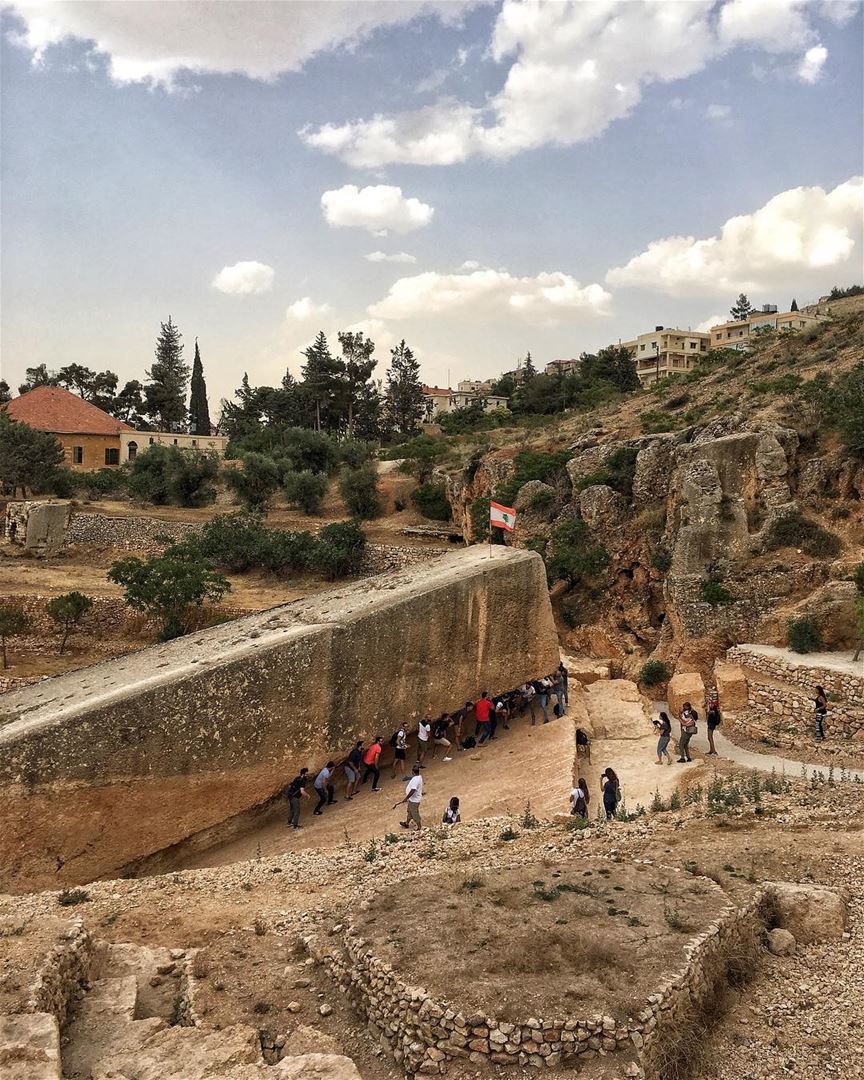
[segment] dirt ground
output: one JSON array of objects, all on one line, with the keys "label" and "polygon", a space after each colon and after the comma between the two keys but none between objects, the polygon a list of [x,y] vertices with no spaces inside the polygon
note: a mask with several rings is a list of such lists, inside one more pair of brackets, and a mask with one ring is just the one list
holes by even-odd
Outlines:
[{"label": "dirt ground", "polygon": [[[376,954],[392,964],[410,985],[422,985],[437,997],[511,1021],[602,1013],[623,1019],[637,1009],[665,971],[677,970],[685,958],[684,945],[721,912],[726,902],[720,890],[703,879],[667,873],[645,865],[609,864],[587,859],[563,862],[546,861],[466,878],[458,873],[407,880],[400,889],[383,892],[355,921],[355,927]],[[439,951],[429,950],[430,936],[446,947]]]}]

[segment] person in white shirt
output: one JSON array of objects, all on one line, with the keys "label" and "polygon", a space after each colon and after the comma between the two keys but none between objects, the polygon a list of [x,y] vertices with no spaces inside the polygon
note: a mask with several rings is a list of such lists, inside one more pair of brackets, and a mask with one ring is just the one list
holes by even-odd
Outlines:
[{"label": "person in white shirt", "polygon": [[417,762],[421,768],[425,768],[424,762],[429,749],[429,745],[432,723],[431,716],[428,712],[421,720],[418,726],[417,741]]},{"label": "person in white shirt", "polygon": [[400,823],[401,827],[408,829],[413,821],[417,830],[421,830],[420,806],[423,790],[423,780],[420,774],[420,764],[415,764],[412,769],[412,775],[406,784],[405,797],[394,805],[394,809],[407,803],[407,817],[405,821]]}]

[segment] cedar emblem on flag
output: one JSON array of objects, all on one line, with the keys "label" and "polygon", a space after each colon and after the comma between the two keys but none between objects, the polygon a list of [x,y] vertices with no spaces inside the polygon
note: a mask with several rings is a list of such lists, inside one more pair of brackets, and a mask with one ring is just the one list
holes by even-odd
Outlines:
[{"label": "cedar emblem on flag", "polygon": [[510,532],[514,531],[516,516],[516,512],[514,508],[507,507],[493,501],[490,504],[490,526],[504,529]]}]

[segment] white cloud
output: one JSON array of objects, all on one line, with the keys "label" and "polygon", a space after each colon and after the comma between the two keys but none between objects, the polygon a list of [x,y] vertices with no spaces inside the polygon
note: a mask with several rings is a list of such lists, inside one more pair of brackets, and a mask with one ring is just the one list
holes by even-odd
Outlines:
[{"label": "white cloud", "polygon": [[711,103],[706,107],[705,114],[707,118],[715,121],[723,125],[727,125],[731,123],[731,118],[732,112],[731,107],[727,104]]},{"label": "white cloud", "polygon": [[448,165],[479,156],[501,160],[544,145],[571,145],[597,137],[614,121],[629,116],[651,84],[673,82],[696,73],[733,48],[759,49],[774,54],[798,54],[816,44],[812,19],[824,13],[800,0],[727,0],[718,14],[711,0],[653,0],[648,4],[619,0],[558,0],[548,3],[504,0],[494,26],[489,51],[493,61],[510,64],[503,86],[481,106],[447,98],[420,109],[304,128],[300,133],[307,145],[337,156],[355,167],[374,168],[393,163]]},{"label": "white cloud", "polygon": [[476,270],[480,269],[482,264],[475,260],[465,260],[458,269],[463,270]]},{"label": "white cloud", "polygon": [[375,342],[375,351],[380,364],[387,364],[389,350],[396,344],[396,337],[383,320],[372,318],[360,320],[345,327],[346,331],[363,333]]},{"label": "white cloud", "polygon": [[[721,228],[719,235],[703,239],[678,236],[656,240],[622,267],[611,269],[606,276],[607,284],[648,288],[675,296],[738,292],[771,288],[799,282],[824,282],[824,268],[849,266],[852,272],[860,267],[864,180],[857,176],[827,192],[819,187],[799,187],[780,193],[755,212],[730,218]],[[855,267],[852,257],[857,246],[858,253]]]},{"label": "white cloud", "polygon": [[417,261],[415,256],[405,252],[387,253],[380,251],[375,251],[365,255],[366,260],[375,263],[413,264]]},{"label": "white cloud", "polygon": [[405,24],[421,16],[434,15],[446,24],[456,23],[478,0],[400,0],[400,4],[379,0],[328,0],[325,18],[319,0],[265,0],[255,3],[202,3],[177,0],[167,3],[60,3],[37,0],[14,0],[13,9],[25,22],[24,30],[10,35],[15,43],[32,51],[35,63],[44,61],[47,48],[70,38],[93,42],[95,51],[107,55],[110,75],[117,83],[144,82],[171,87],[178,73],[239,73],[259,80],[273,80],[283,72],[297,71],[313,56],[336,48],[353,48],[382,27]]},{"label": "white cloud", "polygon": [[242,261],[230,266],[226,266],[217,274],[212,283],[213,287],[226,294],[239,295],[259,294],[269,291],[272,286],[275,274],[274,268],[256,261]]},{"label": "white cloud", "polygon": [[821,76],[822,70],[828,56],[828,51],[823,45],[816,45],[809,49],[804,55],[798,68],[798,77],[804,82],[812,84],[818,81]]},{"label": "white cloud", "polygon": [[715,314],[700,322],[695,328],[696,331],[703,332],[708,332],[715,326],[728,320],[728,316],[726,315]]},{"label": "white cloud", "polygon": [[325,220],[333,228],[351,227],[364,228],[376,235],[385,235],[389,232],[406,233],[424,227],[430,223],[434,214],[434,208],[413,197],[406,198],[399,187],[384,185],[375,185],[362,188],[349,184],[337,189],[324,192],[321,198],[321,205]]},{"label": "white cloud", "polygon": [[400,279],[393,284],[385,298],[369,307],[368,312],[372,317],[382,319],[406,319],[462,311],[486,317],[492,312],[518,314],[542,321],[554,320],[577,311],[595,315],[606,314],[612,297],[598,283],[582,287],[572,277],[559,271],[542,273],[534,277],[515,277],[505,271],[482,269],[467,273],[445,274],[430,272]]},{"label": "white cloud", "polygon": [[314,303],[311,298],[307,296],[296,301],[286,309],[286,318],[297,321],[306,321],[328,317],[331,311],[330,307],[327,303],[318,304]]}]

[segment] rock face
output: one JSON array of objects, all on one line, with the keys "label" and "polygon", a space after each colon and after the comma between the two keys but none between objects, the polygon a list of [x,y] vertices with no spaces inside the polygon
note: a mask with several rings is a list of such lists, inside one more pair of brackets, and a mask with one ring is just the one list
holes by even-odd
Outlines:
[{"label": "rock face", "polygon": [[255,807],[277,793],[300,766],[315,767],[345,751],[357,737],[388,736],[400,723],[424,712],[453,711],[484,686],[497,693],[556,668],[559,655],[543,563],[534,552],[482,546],[444,556],[431,565],[360,582],[311,599],[282,606],[125,657],[4,695],[0,748],[0,889],[57,887],[107,874]]},{"label": "rock face", "polygon": [[679,716],[685,703],[688,702],[696,709],[700,716],[700,721],[704,721],[705,699],[705,686],[701,675],[695,671],[675,674],[669,681],[667,696],[670,713],[673,717]]},{"label": "rock face", "polygon": [[592,737],[617,739],[640,738],[651,730],[651,718],[650,704],[639,692],[635,684],[629,680],[615,679],[595,682],[585,686],[585,702],[588,714],[589,728],[588,734]]},{"label": "rock face", "polygon": [[578,504],[581,517],[591,526],[619,524],[626,515],[627,507],[627,502],[624,496],[605,485],[592,485],[583,489],[578,496]]},{"label": "rock face", "polygon": [[320,1054],[309,1054],[301,1056],[285,1058],[272,1070],[272,1074],[284,1080],[361,1080],[360,1073],[352,1060],[342,1055]]},{"label": "rock face", "polygon": [[58,1025],[54,1015],[39,1012],[19,1015],[0,1015],[0,1074],[6,1080],[57,1080],[60,1076],[60,1042]]},{"label": "rock face", "polygon": [[775,914],[775,920],[778,927],[791,933],[799,944],[805,945],[819,941],[840,940],[844,931],[846,920],[846,905],[843,896],[835,890],[822,886],[777,882],[770,885]]}]

